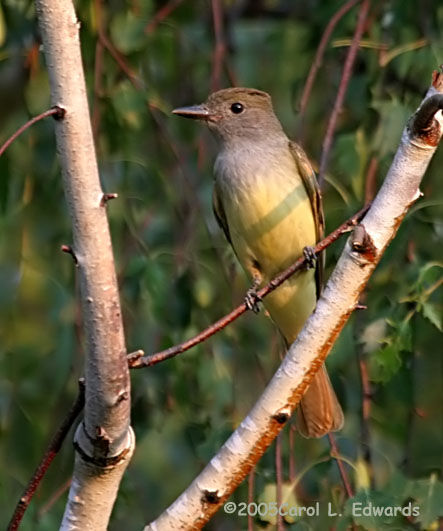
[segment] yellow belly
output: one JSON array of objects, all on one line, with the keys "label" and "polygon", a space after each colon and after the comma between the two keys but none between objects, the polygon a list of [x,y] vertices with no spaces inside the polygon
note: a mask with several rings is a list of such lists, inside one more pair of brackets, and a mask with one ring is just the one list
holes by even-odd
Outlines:
[{"label": "yellow belly", "polygon": [[[316,230],[310,202],[301,179],[295,170],[289,174],[279,169],[271,177],[268,173],[256,174],[254,178],[230,191],[228,200],[223,202],[233,247],[244,269],[253,277],[257,264],[264,284],[301,256],[304,247],[314,245],[316,241]],[[316,305],[316,290],[314,270],[299,272],[267,297],[263,303],[289,343],[293,341]]]}]

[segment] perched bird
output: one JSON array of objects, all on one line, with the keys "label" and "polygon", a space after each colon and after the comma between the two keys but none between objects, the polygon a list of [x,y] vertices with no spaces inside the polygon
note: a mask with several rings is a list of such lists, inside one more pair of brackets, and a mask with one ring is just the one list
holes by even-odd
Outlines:
[{"label": "perched bird", "polygon": [[[304,152],[296,143],[289,140],[273,110],[271,99],[267,93],[252,88],[229,88],[212,93],[204,104],[174,109],[173,114],[205,122],[220,141],[220,150],[214,166],[215,176],[213,203],[215,215],[242,266],[252,279],[254,288],[266,283],[301,256],[305,248],[314,245],[322,237],[324,226],[321,199],[315,175]],[[298,272],[265,298],[264,305],[289,346],[294,341],[308,317],[314,310],[321,288],[323,261],[318,258],[316,268]],[[343,413],[330,382],[326,369],[322,366],[302,398],[296,417],[297,426],[301,434],[307,437],[319,437],[329,432],[341,429],[343,422]]]}]

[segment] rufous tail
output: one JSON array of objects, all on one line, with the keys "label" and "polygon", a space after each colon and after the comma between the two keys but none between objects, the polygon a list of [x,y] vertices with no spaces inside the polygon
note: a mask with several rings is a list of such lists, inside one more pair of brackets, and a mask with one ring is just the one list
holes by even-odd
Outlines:
[{"label": "rufous tail", "polygon": [[296,413],[296,425],[301,435],[308,438],[318,438],[332,431],[338,431],[343,427],[344,419],[343,412],[333,389],[325,366],[323,365],[316,375],[302,398]]}]

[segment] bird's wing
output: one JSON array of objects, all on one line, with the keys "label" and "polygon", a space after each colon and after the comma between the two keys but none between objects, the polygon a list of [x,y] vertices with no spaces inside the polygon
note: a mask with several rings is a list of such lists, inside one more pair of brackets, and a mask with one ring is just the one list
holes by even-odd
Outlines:
[{"label": "bird's wing", "polygon": [[[322,205],[322,201],[320,189],[314,172],[307,156],[301,147],[296,143],[290,140],[289,147],[295,161],[310,201],[315,223],[317,241],[321,240],[324,236],[325,223]],[[317,297],[321,292],[323,280],[323,275],[325,259],[325,253],[323,252],[318,256],[316,269]]]},{"label": "bird's wing", "polygon": [[213,198],[212,196],[213,204],[213,209],[216,219],[218,223],[222,229],[229,243],[232,245],[232,243],[230,235],[229,228],[224,209],[218,190],[217,181],[215,181],[213,191]]}]

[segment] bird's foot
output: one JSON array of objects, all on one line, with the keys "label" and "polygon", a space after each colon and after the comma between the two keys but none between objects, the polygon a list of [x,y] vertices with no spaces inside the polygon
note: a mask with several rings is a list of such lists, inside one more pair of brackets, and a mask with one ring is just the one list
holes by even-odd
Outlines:
[{"label": "bird's foot", "polygon": [[259,305],[262,300],[262,299],[258,294],[256,284],[249,289],[248,290],[245,297],[244,302],[248,310],[252,310],[255,313],[259,313],[260,309],[260,305]]},{"label": "bird's foot", "polygon": [[306,267],[307,269],[311,269],[315,268],[316,264],[317,256],[315,252],[313,247],[309,246],[307,246],[303,248],[303,255],[306,261]]}]

